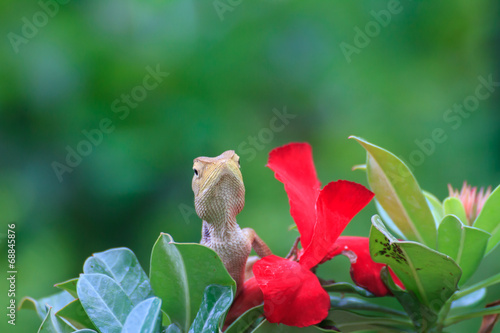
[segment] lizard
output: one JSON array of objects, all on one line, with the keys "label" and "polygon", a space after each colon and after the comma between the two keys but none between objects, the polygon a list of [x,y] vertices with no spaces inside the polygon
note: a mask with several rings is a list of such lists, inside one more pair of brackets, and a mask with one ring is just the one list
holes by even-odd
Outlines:
[{"label": "lizard", "polygon": [[240,168],[240,158],[233,150],[229,150],[216,157],[207,157],[203,156],[195,158],[193,162],[193,172],[192,187],[194,194],[194,200],[196,213],[202,220],[202,236],[200,244],[209,247],[218,254],[227,270],[236,283],[236,295],[240,294],[245,278],[245,273],[256,260],[248,259],[252,247],[260,258],[272,254],[269,248],[253,229],[249,228],[241,229],[236,220],[236,215],[240,213],[245,203],[245,188]]}]

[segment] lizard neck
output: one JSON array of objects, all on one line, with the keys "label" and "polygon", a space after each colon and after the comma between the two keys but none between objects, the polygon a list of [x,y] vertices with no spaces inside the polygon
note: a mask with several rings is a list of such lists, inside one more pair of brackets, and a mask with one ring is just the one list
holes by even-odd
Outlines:
[{"label": "lizard neck", "polygon": [[241,230],[239,226],[236,221],[236,217],[231,217],[226,214],[225,219],[214,222],[203,221],[202,239],[207,243],[218,242],[224,242],[230,238],[230,234],[232,234]]}]

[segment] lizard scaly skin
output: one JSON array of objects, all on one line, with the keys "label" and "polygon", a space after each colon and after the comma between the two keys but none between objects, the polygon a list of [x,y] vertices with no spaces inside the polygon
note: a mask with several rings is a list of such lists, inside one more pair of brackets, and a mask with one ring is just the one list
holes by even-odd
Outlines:
[{"label": "lizard scaly skin", "polygon": [[195,159],[193,167],[194,173],[192,184],[195,200],[195,208],[198,215],[203,221],[201,244],[213,249],[219,256],[230,274],[237,284],[237,293],[240,293],[245,277],[245,271],[247,260],[252,248],[256,251],[258,256],[262,257],[272,254],[267,246],[257,235],[254,230],[249,228],[241,229],[237,223],[236,216],[243,209],[245,201],[245,189],[239,166],[239,157],[234,151],[229,150],[216,157],[199,157]]}]

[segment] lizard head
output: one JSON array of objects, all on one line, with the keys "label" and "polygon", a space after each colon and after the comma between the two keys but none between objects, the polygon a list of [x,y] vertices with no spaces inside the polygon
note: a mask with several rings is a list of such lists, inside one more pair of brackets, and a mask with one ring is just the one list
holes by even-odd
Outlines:
[{"label": "lizard head", "polygon": [[236,215],[243,209],[245,190],[239,164],[239,157],[233,150],[229,150],[216,157],[199,157],[194,160],[193,169],[194,173],[192,183],[192,187],[195,198],[195,206],[198,216],[205,221],[212,224],[221,223],[228,220],[234,220]]}]

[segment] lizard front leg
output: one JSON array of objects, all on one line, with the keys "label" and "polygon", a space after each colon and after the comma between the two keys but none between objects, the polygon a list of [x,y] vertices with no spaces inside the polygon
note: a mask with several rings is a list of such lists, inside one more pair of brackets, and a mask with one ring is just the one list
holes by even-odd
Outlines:
[{"label": "lizard front leg", "polygon": [[255,251],[258,256],[251,256],[247,259],[245,267],[245,281],[253,276],[253,266],[260,258],[273,254],[269,248],[265,243],[256,233],[253,229],[249,228],[245,228],[242,230],[247,240],[247,241]]},{"label": "lizard front leg", "polygon": [[242,230],[247,239],[250,243],[252,247],[255,251],[259,257],[263,258],[264,257],[272,254],[271,250],[269,248],[265,243],[256,233],[253,229],[249,228],[244,228]]}]

